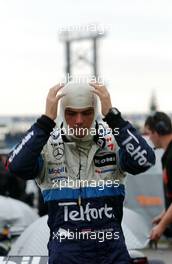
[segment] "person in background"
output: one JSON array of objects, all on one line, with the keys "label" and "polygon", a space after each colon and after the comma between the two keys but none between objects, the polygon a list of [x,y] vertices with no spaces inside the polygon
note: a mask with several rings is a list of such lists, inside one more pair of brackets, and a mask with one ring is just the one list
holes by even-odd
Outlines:
[{"label": "person in background", "polygon": [[172,237],[172,125],[170,117],[166,113],[162,112],[155,112],[154,114],[147,117],[144,128],[145,132],[150,138],[156,148],[160,148],[164,149],[164,153],[162,157],[163,180],[164,189],[165,203],[165,211],[158,216],[154,218],[152,223],[155,225],[151,231],[150,236],[150,240],[159,240],[162,234],[168,237]]},{"label": "person in background", "polygon": [[0,155],[0,195],[10,197],[21,201],[26,203],[31,206],[33,206],[34,193],[27,194],[26,191],[26,181],[24,181],[20,176],[20,178],[13,175],[7,170],[5,166],[7,158],[7,155]]}]

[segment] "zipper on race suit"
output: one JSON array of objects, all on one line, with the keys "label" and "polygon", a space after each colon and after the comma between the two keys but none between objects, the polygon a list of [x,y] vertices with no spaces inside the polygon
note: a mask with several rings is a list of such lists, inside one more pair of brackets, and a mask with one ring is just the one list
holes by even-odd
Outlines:
[{"label": "zipper on race suit", "polygon": [[81,206],[82,201],[81,198],[81,173],[80,175],[81,171],[81,158],[80,149],[79,152],[79,191],[80,193],[78,199],[78,206]]},{"label": "zipper on race suit", "polygon": [[78,199],[78,206],[81,206],[81,196],[79,196]]}]

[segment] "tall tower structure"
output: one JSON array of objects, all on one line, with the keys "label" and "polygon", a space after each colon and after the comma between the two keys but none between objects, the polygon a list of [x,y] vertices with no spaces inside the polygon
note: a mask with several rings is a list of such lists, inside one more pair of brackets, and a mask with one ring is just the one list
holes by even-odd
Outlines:
[{"label": "tall tower structure", "polygon": [[89,24],[88,26],[74,26],[61,32],[59,35],[60,39],[64,44],[65,48],[65,72],[66,76],[78,75],[79,74],[89,75],[93,76],[97,79],[99,75],[99,59],[98,48],[99,40],[107,34],[94,25],[95,26],[91,28]]},{"label": "tall tower structure", "polygon": [[158,109],[157,100],[156,96],[155,91],[153,91],[151,96],[150,103],[150,112],[153,113],[157,111]]}]

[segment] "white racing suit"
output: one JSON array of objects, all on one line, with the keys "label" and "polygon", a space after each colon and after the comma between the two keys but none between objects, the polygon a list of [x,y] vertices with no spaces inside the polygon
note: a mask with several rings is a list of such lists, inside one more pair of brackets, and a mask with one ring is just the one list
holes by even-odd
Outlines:
[{"label": "white racing suit", "polygon": [[50,239],[48,244],[49,254],[49,263],[58,264],[83,264],[87,263],[112,264],[126,264],[130,263],[130,258],[126,247],[121,225],[125,189],[124,184],[125,172],[129,172],[132,174],[138,174],[150,168],[155,162],[155,156],[153,150],[137,132],[129,122],[123,120],[122,117],[108,121],[108,127],[112,129],[108,131],[103,121],[97,123],[96,128],[102,128],[91,140],[83,142],[75,141],[69,141],[67,137],[61,133],[62,130],[54,129],[55,123],[46,116],[42,116],[31,128],[23,139],[10,155],[9,160],[9,168],[10,172],[25,179],[31,179],[35,178],[42,192],[44,200],[48,205],[48,223],[50,230]]}]

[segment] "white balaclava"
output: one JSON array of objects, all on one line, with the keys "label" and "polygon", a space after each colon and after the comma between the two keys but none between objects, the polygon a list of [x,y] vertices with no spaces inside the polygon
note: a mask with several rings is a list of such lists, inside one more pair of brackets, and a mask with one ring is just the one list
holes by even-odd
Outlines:
[{"label": "white balaclava", "polygon": [[[87,83],[85,82],[75,83],[71,81],[72,82],[67,83],[62,90],[62,93],[65,94],[62,98],[60,104],[60,115],[63,121],[63,126],[66,130],[67,128],[67,124],[65,118],[65,109],[68,107],[76,109],[80,109],[84,108],[93,107],[94,109],[94,116],[92,124],[90,128],[95,128],[95,121],[100,114],[100,102],[98,96],[93,93],[92,91],[94,88]],[[91,136],[91,135],[88,134],[82,138],[78,138],[75,136],[70,137],[74,139],[76,140],[85,141],[90,140]]]}]

